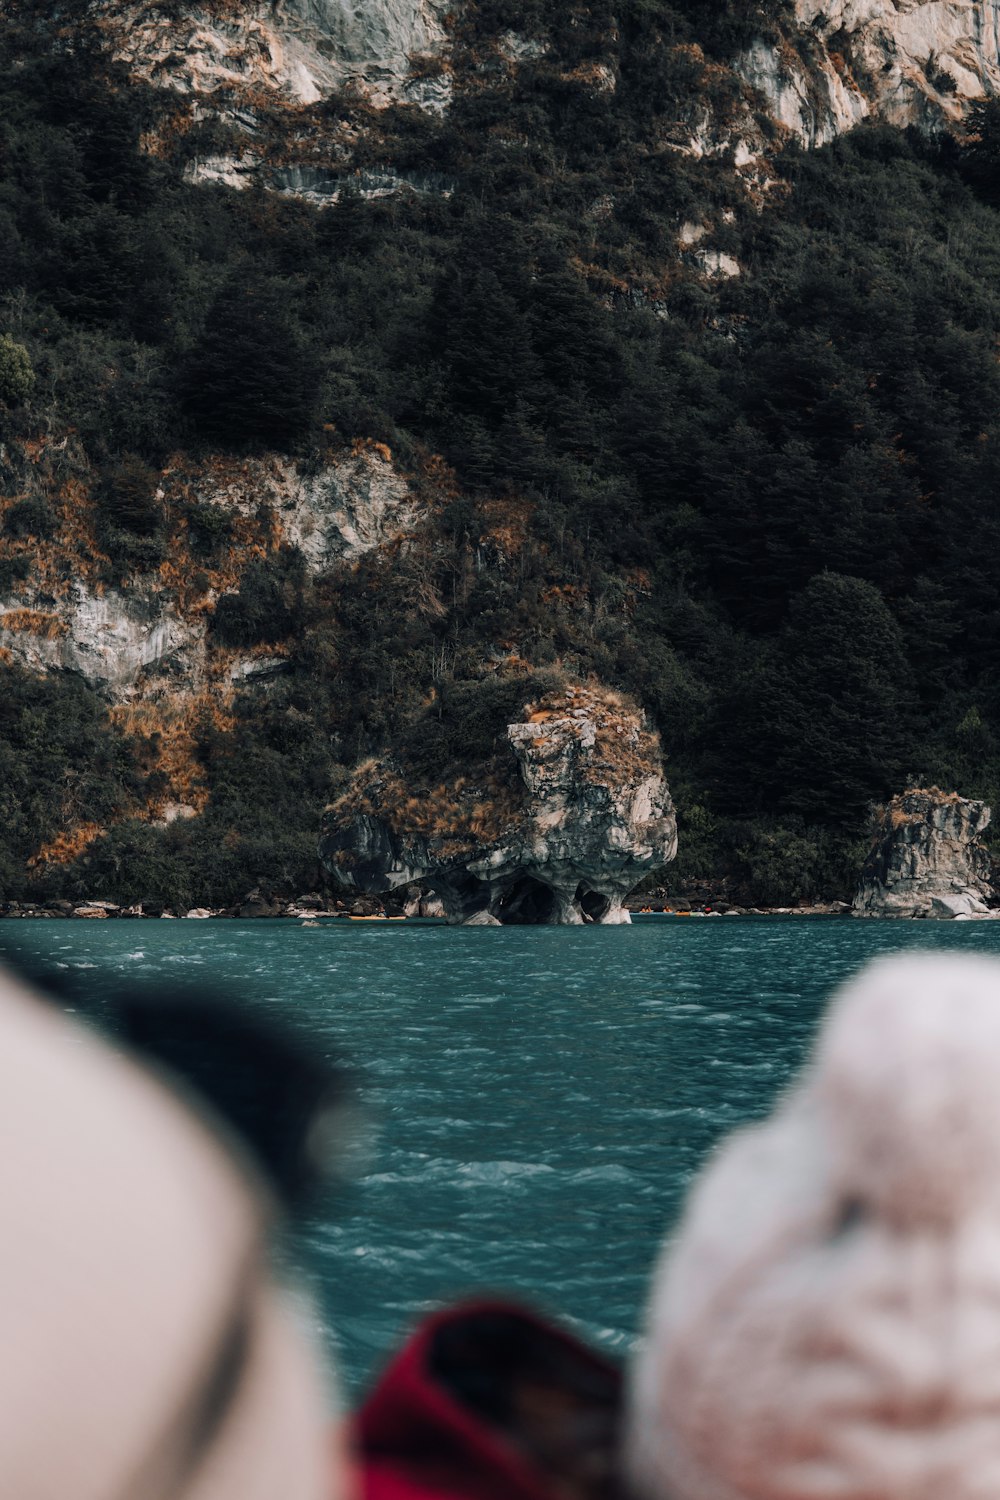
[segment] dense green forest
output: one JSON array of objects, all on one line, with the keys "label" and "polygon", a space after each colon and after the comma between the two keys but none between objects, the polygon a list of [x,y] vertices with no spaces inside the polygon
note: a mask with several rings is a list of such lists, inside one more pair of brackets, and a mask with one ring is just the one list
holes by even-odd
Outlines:
[{"label": "dense green forest", "polygon": [[[151,775],[148,744],[110,722],[101,701],[69,676],[38,678],[7,665],[0,703],[0,895],[94,895],[224,904],[258,882],[288,891],[313,887],[318,813],[359,758],[414,739],[429,714],[456,754],[510,691],[496,648],[518,659],[511,671],[594,675],[637,696],[661,731],[682,849],[668,880],[720,880],[760,903],[848,892],[861,857],[869,804],[909,782],[1000,797],[1000,370],[1000,121],[983,105],[972,145],[869,125],[816,152],[771,142],[780,188],[755,197],[728,154],[701,161],[662,148],[664,132],[705,105],[724,118],[741,86],[718,61],[781,17],[780,4],[728,11],[709,0],[580,5],[559,0],[480,0],[455,21],[456,98],[444,117],[336,97],[315,113],[357,123],[355,163],[446,179],[448,194],[405,192],[369,201],[349,190],[325,210],[264,191],[187,184],[182,173],[195,150],[224,149],[229,127],[207,121],[154,155],[145,149],[177,101],[130,78],[63,16],[57,34],[40,6],[9,7],[0,36],[0,463],[6,536],[45,535],[46,498],[24,494],[17,448],[39,431],[74,431],[99,531],[119,582],[156,565],[165,554],[155,475],[172,451],[312,453],[331,439],[375,438],[414,472],[440,453],[458,481],[425,546],[310,580],[287,548],[255,564],[212,621],[220,640],[291,642],[291,672],[236,699],[234,725],[198,730],[209,800],[200,817],[160,829],[129,815]],[[549,39],[547,53],[495,78],[473,60],[511,25]],[[75,819],[108,829],[78,860],[31,871],[29,856]],[[739,259],[741,276],[713,279],[677,246],[682,221],[707,222],[713,247]],[[502,502],[526,525],[516,556],[482,546],[484,508]],[[225,526],[206,513],[192,523],[206,554],[226,546]],[[617,88],[594,89],[586,65],[613,56]],[[0,551],[0,582],[16,591],[24,562]]]}]

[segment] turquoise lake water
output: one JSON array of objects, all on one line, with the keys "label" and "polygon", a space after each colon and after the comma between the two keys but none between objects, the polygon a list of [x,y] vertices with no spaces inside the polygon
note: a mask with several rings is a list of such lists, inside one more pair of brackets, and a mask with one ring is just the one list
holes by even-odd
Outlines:
[{"label": "turquoise lake water", "polygon": [[374,1161],[345,1204],[306,1223],[298,1239],[333,1334],[336,1358],[349,1390],[361,1389],[421,1310],[475,1289],[511,1292],[565,1317],[587,1338],[624,1355],[634,1339],[655,1249],[677,1216],[686,1186],[718,1135],[765,1112],[803,1058],[832,987],[877,953],[912,947],[1000,952],[1000,924],[950,924],[836,920],[645,918],[630,927],[457,929],[436,925],[331,922],[310,930],[287,921],[3,922],[0,941],[69,965],[94,965],[145,978],[222,978],[255,1006],[286,1017],[321,1049],[343,1051],[360,1072],[364,1098],[379,1130]]}]

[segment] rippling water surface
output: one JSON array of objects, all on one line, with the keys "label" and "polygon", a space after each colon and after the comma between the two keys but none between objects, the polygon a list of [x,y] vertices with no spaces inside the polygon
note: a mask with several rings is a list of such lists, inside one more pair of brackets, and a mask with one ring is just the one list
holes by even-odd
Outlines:
[{"label": "rippling water surface", "polygon": [[1000,924],[939,924],[834,920],[645,918],[630,928],[453,929],[435,925],[332,922],[309,930],[286,921],[4,923],[0,938],[66,964],[105,966],[141,976],[223,978],[253,1005],[286,1016],[320,1047],[345,1051],[361,1071],[365,1098],[380,1130],[374,1162],[346,1205],[305,1225],[300,1240],[337,1338],[338,1362],[350,1385],[362,1386],[421,1309],[475,1288],[510,1291],[567,1316],[585,1336],[624,1353],[634,1337],[655,1247],[676,1218],[686,1186],[718,1135],[766,1112],[805,1054],[830,989],[875,953],[915,947],[1000,951]]}]

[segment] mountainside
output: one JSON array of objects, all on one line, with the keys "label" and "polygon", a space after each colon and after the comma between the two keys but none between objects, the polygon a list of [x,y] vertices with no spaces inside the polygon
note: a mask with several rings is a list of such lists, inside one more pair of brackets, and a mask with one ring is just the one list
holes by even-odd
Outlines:
[{"label": "mountainside", "polygon": [[61,6],[0,4],[0,653],[7,690],[0,705],[1,899],[29,893],[228,904],[251,887],[313,889],[320,815],[369,756],[412,757],[435,725],[456,768],[474,759],[497,687],[528,704],[538,681],[626,690],[660,733],[681,851],[668,876],[768,902],[849,893],[862,856],[868,805],[908,785],[940,784],[991,801],[1000,785],[997,585],[991,575],[1000,446],[999,4],[955,0],[766,0],[762,3],[379,0],[375,3],[81,0]]}]

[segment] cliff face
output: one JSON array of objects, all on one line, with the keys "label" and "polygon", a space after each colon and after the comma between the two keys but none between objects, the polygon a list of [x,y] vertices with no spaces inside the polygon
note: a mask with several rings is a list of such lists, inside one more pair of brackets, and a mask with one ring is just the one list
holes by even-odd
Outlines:
[{"label": "cliff face", "polygon": [[781,42],[758,40],[736,61],[742,76],[763,94],[775,119],[810,146],[821,145],[870,117],[896,125],[938,129],[948,122],[960,119],[968,102],[1000,91],[1000,6],[996,0],[795,0],[795,25]]},{"label": "cliff face", "polygon": [[[123,821],[159,819],[167,803],[205,812],[183,834],[252,879],[190,896],[215,905],[264,878],[288,817],[275,789],[298,801],[309,886],[321,802],[371,756],[328,828],[327,860],[359,888],[420,878],[449,889],[452,913],[614,920],[628,886],[671,855],[672,818],[655,755],[621,782],[604,769],[598,708],[592,748],[573,705],[503,733],[503,766],[456,749],[433,783],[412,774],[399,751],[430,704],[555,665],[567,680],[622,684],[657,717],[714,850],[725,817],[726,869],[759,868],[743,820],[833,816],[812,783],[741,800],[744,763],[759,789],[770,748],[728,712],[758,668],[765,683],[793,637],[780,632],[791,599],[823,567],[871,581],[916,639],[973,640],[977,617],[966,618],[960,541],[948,577],[925,576],[941,536],[974,537],[992,522],[997,438],[991,210],[960,184],[964,166],[886,130],[803,161],[790,138],[817,145],[869,118],[935,127],[998,86],[996,4],[763,0],[755,7],[676,0],[621,9],[574,0],[511,7],[499,1],[377,0],[366,6],[303,0],[96,0],[56,9],[3,0],[12,146],[5,153],[0,356],[11,338],[26,368],[0,365],[0,658],[47,680],[33,692],[91,687],[139,768]],[[155,503],[136,521],[101,508],[129,463],[150,473]],[[265,371],[267,388],[203,421],[208,369],[239,392],[244,371]],[[780,885],[799,857],[792,827],[766,825],[760,847],[781,849]],[[857,745],[859,809],[885,784],[868,772],[871,743]],[[97,830],[109,820],[71,806],[63,822]],[[256,343],[238,337],[254,298]],[[144,851],[147,829],[111,828]],[[91,51],[97,28],[116,64]]]},{"label": "cliff face", "polygon": [[187,95],[219,91],[241,96],[271,96],[296,104],[311,104],[347,85],[380,105],[397,98],[433,103],[441,93],[414,77],[413,60],[440,51],[444,41],[443,15],[446,8],[439,0],[367,0],[361,7],[342,0],[279,0],[275,3],[209,3],[163,8],[133,5],[127,0],[105,0],[97,13],[120,58],[138,75]]},{"label": "cliff face", "polygon": [[894,798],[882,812],[875,842],[865,865],[852,913],[856,916],[950,918],[985,915],[991,890],[988,883],[989,857],[978,840],[991,820],[991,809],[984,803],[930,789],[912,789]]},{"label": "cliff face", "polygon": [[658,740],[645,729],[641,714],[614,694],[591,688],[572,688],[527,707],[524,719],[506,727],[510,755],[472,774],[426,790],[414,788],[403,772],[384,763],[361,767],[347,793],[326,812],[320,849],[321,858],[336,883],[345,890],[376,893],[418,881],[433,885],[451,922],[515,924],[620,924],[631,920],[622,902],[645,874],[668,863],[677,852],[676,820],[660,762]]},{"label": "cliff face", "polygon": [[[240,683],[261,673],[260,654],[226,650],[210,631],[219,600],[237,593],[248,568],[292,546],[302,555],[306,575],[320,576],[378,550],[402,545],[426,522],[426,511],[412,482],[400,475],[382,445],[359,445],[321,461],[303,465],[275,455],[238,461],[219,459],[190,461],[178,454],[163,470],[157,496],[167,540],[165,561],[148,572],[113,582],[114,564],[102,549],[91,499],[81,484],[57,488],[53,535],[5,539],[4,555],[31,560],[25,579],[0,594],[0,647],[6,659],[35,671],[72,670],[114,702]],[[21,469],[22,493],[53,496],[54,482],[40,450]],[[226,534],[207,556],[198,548],[198,525],[211,525],[213,516]],[[0,522],[17,500],[0,498]]]},{"label": "cliff face", "polygon": [[[482,85],[480,76],[530,63],[550,50],[545,36],[509,31],[491,57],[453,58],[449,27],[464,11],[444,0],[376,0],[359,8],[339,0],[203,0],[203,3],[161,9],[135,5],[132,0],[103,0],[96,14],[118,55],[136,75],[194,99],[210,101],[209,111],[247,134],[244,154],[202,160],[194,171],[203,179],[245,185],[255,175],[259,110],[273,104],[312,106],[345,89],[378,109],[401,101],[438,113],[448,110],[454,87],[475,91]],[[774,122],[811,146],[821,145],[868,118],[933,130],[960,119],[968,102],[1000,91],[1000,5],[997,0],[797,0],[779,34],[763,34],[729,62],[736,78],[755,91],[723,124],[712,117],[711,109],[696,128],[687,149],[697,156],[735,150],[737,167],[756,169],[767,153],[767,136]],[[616,31],[608,28],[607,57],[590,61],[588,77],[593,88],[614,91]],[[757,95],[763,96],[768,125],[762,135]],[[204,118],[207,104],[198,102],[194,116]]]}]

